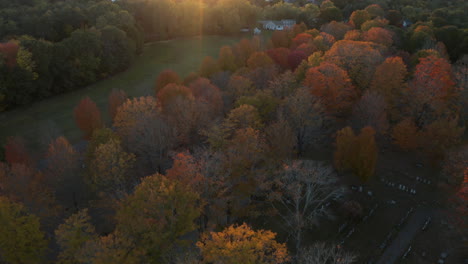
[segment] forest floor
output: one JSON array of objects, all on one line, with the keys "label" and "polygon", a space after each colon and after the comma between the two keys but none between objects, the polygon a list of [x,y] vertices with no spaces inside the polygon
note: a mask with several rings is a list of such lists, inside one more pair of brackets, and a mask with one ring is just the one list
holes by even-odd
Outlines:
[{"label": "forest floor", "polygon": [[104,120],[109,123],[107,112],[107,98],[112,89],[122,89],[130,96],[153,95],[153,85],[158,74],[165,69],[171,69],[177,72],[183,77],[191,72],[196,71],[205,56],[212,56],[217,57],[220,48],[225,45],[231,45],[238,42],[244,35],[237,36],[207,36],[156,42],[145,45],[143,53],[137,57],[133,64],[125,71],[107,79],[98,82],[85,88],[64,94],[55,96],[22,108],[15,109],[4,113],[0,113],[0,145],[3,145],[8,136],[22,136],[34,147],[43,145],[45,140],[56,136],[63,135],[73,142],[79,141],[81,134],[75,124],[73,116],[73,109],[83,97],[88,96],[96,102],[102,113]]}]

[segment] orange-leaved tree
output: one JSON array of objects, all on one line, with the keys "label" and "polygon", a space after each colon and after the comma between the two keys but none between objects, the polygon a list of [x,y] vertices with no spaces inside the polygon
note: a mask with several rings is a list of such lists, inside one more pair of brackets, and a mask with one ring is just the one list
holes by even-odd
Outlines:
[{"label": "orange-leaved tree", "polygon": [[311,68],[307,71],[304,83],[310,90],[311,94],[321,99],[323,105],[326,109],[328,113],[338,116],[348,113],[353,103],[357,96],[357,93],[346,71],[332,63],[324,62],[319,66]]},{"label": "orange-leaved tree", "polygon": [[355,166],[355,172],[363,181],[367,181],[370,177],[374,175],[375,170],[377,162],[378,151],[377,146],[375,140],[375,130],[371,127],[363,127],[361,131],[357,138],[358,153]]},{"label": "orange-leaved tree", "polygon": [[390,47],[393,43],[393,33],[390,31],[386,29],[378,27],[372,27],[371,29],[363,33],[362,37],[364,41],[375,42],[373,43],[381,44],[385,46]]},{"label": "orange-leaved tree", "polygon": [[173,164],[171,168],[166,171],[166,177],[171,180],[176,180],[182,183],[186,184],[195,190],[201,193],[204,180],[205,182],[205,176],[201,174],[201,166],[193,156],[188,152],[179,152],[174,156],[173,160]]},{"label": "orange-leaved tree", "polygon": [[400,110],[399,111],[398,104],[402,98],[405,91],[406,86],[405,79],[408,74],[406,67],[401,57],[391,57],[386,59],[383,63],[378,66],[374,74],[370,87],[370,89],[379,93],[383,95],[387,104],[388,109],[391,120],[395,120],[398,118]]},{"label": "orange-leaved tree", "polygon": [[395,144],[405,151],[409,151],[414,150],[418,147],[418,129],[414,121],[410,118],[405,118],[393,127],[392,134],[393,139]]},{"label": "orange-leaved tree", "polygon": [[410,84],[410,91],[416,101],[420,104],[429,104],[434,106],[438,103],[445,102],[456,93],[454,79],[450,63],[447,60],[433,56],[429,56],[421,59],[416,68],[413,79]]},{"label": "orange-leaved tree", "polygon": [[175,71],[171,70],[165,70],[159,74],[155,82],[155,94],[158,94],[159,91],[167,85],[173,83],[177,84],[181,83],[181,80],[179,76]]},{"label": "orange-leaved tree", "polygon": [[364,127],[361,131],[359,135],[355,135],[353,131],[350,127],[346,127],[337,132],[336,145],[336,151],[334,156],[336,168],[342,171],[350,170],[364,181],[367,181],[374,173],[377,160],[378,151],[375,140],[375,130],[371,127]]},{"label": "orange-leaved tree", "polygon": [[219,232],[211,232],[203,235],[201,239],[197,244],[201,251],[203,258],[203,263],[219,263],[232,264],[245,263],[276,264],[285,263],[289,261],[286,245],[275,241],[276,233],[266,230],[260,230],[256,231],[252,229],[245,223],[238,226],[234,225],[230,226]]},{"label": "orange-leaved tree", "polygon": [[301,45],[302,44],[310,42],[313,38],[312,35],[311,35],[307,33],[301,33],[297,35],[292,39],[292,43],[291,45],[293,49],[294,49]]},{"label": "orange-leaved tree", "polygon": [[371,42],[366,42],[347,40],[342,40],[335,43],[325,54],[325,60],[335,64],[346,70],[353,82],[359,89],[364,90],[368,88],[372,79],[376,67],[382,63],[383,57],[381,54],[381,50],[382,46]]}]

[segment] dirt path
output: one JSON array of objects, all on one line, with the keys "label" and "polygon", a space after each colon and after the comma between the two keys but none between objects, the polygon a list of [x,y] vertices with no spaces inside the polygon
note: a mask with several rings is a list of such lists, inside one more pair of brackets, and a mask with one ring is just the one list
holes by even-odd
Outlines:
[{"label": "dirt path", "polygon": [[396,262],[405,252],[408,248],[411,242],[416,235],[421,229],[427,217],[431,216],[432,214],[431,210],[427,208],[417,208],[403,228],[392,242],[390,246],[387,247],[385,251],[380,258],[377,264],[392,264]]}]

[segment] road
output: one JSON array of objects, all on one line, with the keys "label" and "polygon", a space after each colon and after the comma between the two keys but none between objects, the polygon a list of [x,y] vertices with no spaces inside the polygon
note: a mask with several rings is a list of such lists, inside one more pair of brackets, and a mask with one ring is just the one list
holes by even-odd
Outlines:
[{"label": "road", "polygon": [[431,209],[425,208],[417,208],[414,212],[406,224],[404,224],[403,228],[392,242],[386,249],[377,263],[378,264],[393,264],[403,255],[410,245],[411,242],[418,232],[420,232],[423,225],[427,218],[432,215]]}]

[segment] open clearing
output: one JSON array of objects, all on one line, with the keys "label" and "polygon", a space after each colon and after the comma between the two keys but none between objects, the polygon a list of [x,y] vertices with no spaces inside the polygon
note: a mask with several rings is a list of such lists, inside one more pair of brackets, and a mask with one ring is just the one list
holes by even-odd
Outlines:
[{"label": "open clearing", "polygon": [[80,139],[80,132],[75,125],[73,117],[73,110],[81,98],[88,96],[95,101],[101,110],[104,119],[107,120],[107,97],[113,88],[125,90],[129,96],[139,96],[153,94],[152,89],[155,78],[162,70],[171,69],[179,73],[182,77],[193,71],[196,71],[205,56],[216,56],[223,45],[231,45],[239,41],[242,36],[204,36],[185,39],[178,39],[147,44],[143,52],[134,62],[129,69],[108,79],[100,81],[85,88],[50,98],[26,107],[17,109],[0,114],[0,145],[3,145],[8,136],[18,135],[23,136],[31,145],[36,145],[41,138],[39,135],[45,131],[53,131],[65,135],[72,143]]}]

